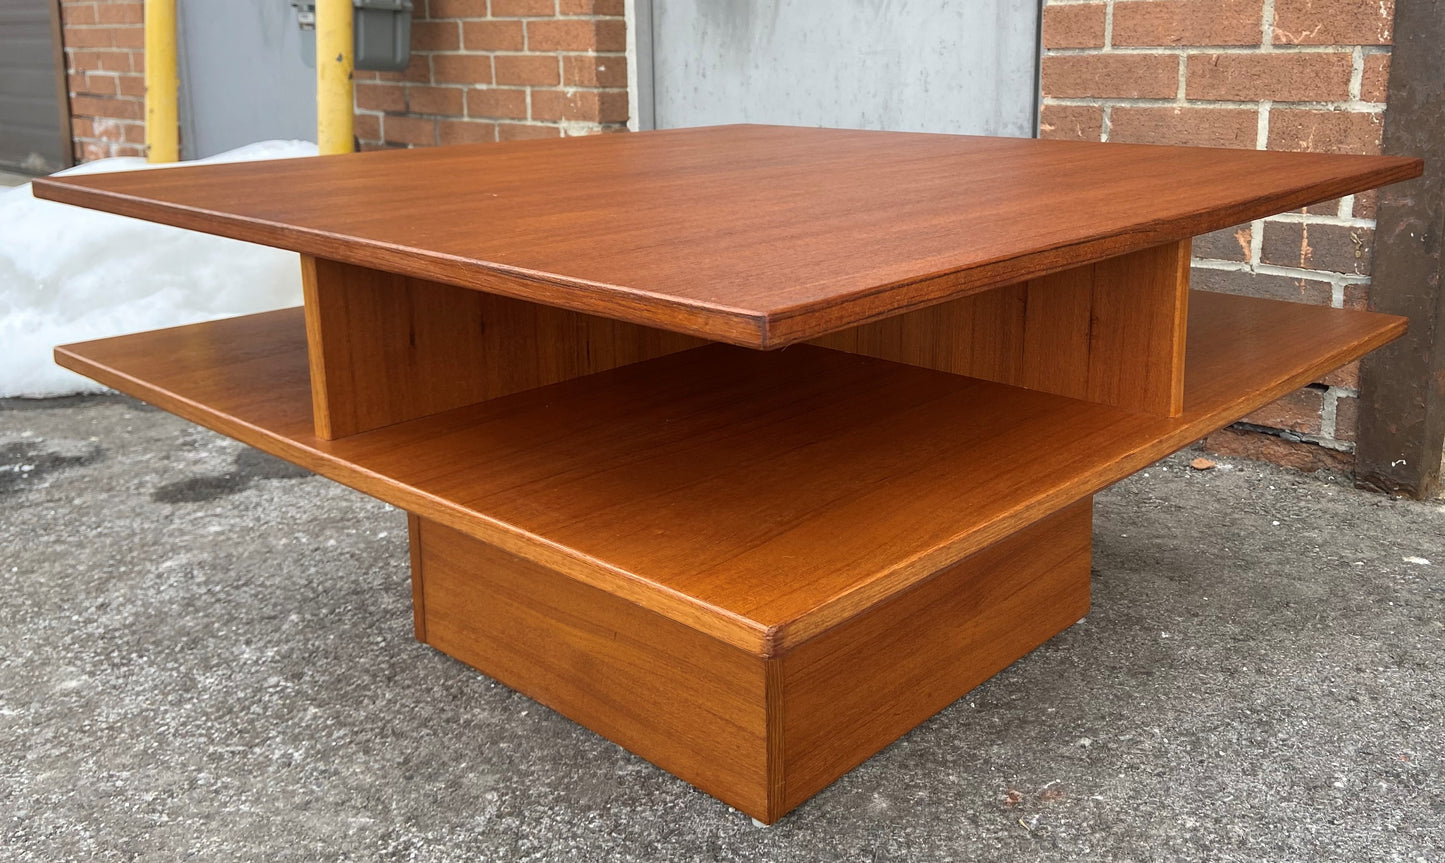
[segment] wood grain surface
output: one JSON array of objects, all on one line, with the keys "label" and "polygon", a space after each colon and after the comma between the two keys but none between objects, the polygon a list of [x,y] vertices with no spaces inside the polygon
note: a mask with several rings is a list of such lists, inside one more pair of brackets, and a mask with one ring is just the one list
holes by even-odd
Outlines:
[{"label": "wood grain surface", "polygon": [[776,655],[1025,526],[1063,508],[1401,334],[1405,321],[1393,316],[1196,292],[1191,296],[1184,414],[1166,418],[805,345],[771,353],[711,345],[336,440],[322,441],[313,434],[304,322],[299,308],[58,348],[60,364],[398,506],[467,533],[761,655]]},{"label": "wood grain surface", "polygon": [[807,641],[781,657],[784,773],[782,811],[794,808],[863,761],[1087,614],[1090,603],[1092,499],[1086,499],[1027,527],[850,620]]},{"label": "wood grain surface", "polygon": [[311,255],[752,347],[777,347],[981,290],[1185,238],[1421,174],[1422,164],[1413,159],[759,126],[732,126],[360,154],[36,179],[36,196],[294,250]]},{"label": "wood grain surface", "polygon": [[332,439],[702,345],[693,337],[496,295],[303,256],[302,265],[316,433],[322,439]]},{"label": "wood grain surface", "polygon": [[1089,605],[1091,506],[1085,499],[1000,541],[775,659],[758,656],[440,524],[413,516],[414,570],[428,643],[572,719],[761,821],[771,823],[903,734],[1085,615]]},{"label": "wood grain surface", "polygon": [[1179,416],[1183,408],[1190,241],[1162,245],[950,301],[814,339],[816,345],[1164,416]]},{"label": "wood grain surface", "polygon": [[765,660],[619,598],[424,518],[418,534],[426,613],[426,642],[567,716],[737,808],[765,819],[769,810],[769,747]]}]

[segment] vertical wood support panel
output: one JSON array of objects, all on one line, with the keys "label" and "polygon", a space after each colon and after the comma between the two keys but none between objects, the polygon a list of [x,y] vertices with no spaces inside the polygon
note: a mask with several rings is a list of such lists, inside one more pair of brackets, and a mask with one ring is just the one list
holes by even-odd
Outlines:
[{"label": "vertical wood support panel", "polygon": [[325,440],[337,438],[686,349],[704,343],[696,338],[463,288],[431,282],[302,255],[303,283],[316,434]]},{"label": "vertical wood support panel", "polygon": [[779,656],[758,656],[430,520],[413,517],[412,539],[421,636],[427,643],[550,707],[761,821],[774,821],[905,733],[1083,616],[1088,611],[1092,502],[1087,499],[1014,534]]},{"label": "vertical wood support panel", "polygon": [[1190,241],[1154,247],[1009,286],[1005,286],[821,337],[813,344],[1164,416],[1182,414],[1185,339],[1189,277]]}]

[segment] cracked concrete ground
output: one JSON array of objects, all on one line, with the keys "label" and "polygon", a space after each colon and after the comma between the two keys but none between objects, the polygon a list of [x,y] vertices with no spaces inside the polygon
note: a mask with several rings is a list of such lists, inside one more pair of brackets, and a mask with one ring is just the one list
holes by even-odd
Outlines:
[{"label": "cracked concrete ground", "polygon": [[1245,461],[1193,472],[1184,456],[1167,460],[1099,495],[1095,514],[1094,605],[1090,616],[946,710],[768,829],[546,709],[412,640],[404,514],[123,397],[0,402],[0,857],[8,861],[649,860],[1268,860],[1445,860],[1445,514],[1440,506],[1358,493],[1337,477],[1310,477]]}]

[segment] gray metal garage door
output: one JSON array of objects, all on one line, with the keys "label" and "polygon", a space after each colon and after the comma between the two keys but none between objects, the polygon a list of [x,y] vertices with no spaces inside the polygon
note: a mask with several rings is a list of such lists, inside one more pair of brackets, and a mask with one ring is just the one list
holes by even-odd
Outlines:
[{"label": "gray metal garage door", "polygon": [[211,155],[257,141],[272,139],[316,139],[316,72],[302,61],[296,14],[288,0],[181,0],[178,6],[180,37],[181,117],[183,157],[189,159]]},{"label": "gray metal garage door", "polygon": [[1040,3],[1035,0],[637,0],[640,121],[660,128],[742,122],[1026,136],[1035,134]]},{"label": "gray metal garage door", "polygon": [[63,79],[58,71],[51,17],[55,0],[0,0],[0,167],[42,174],[68,165],[68,142],[63,138],[60,88]]}]

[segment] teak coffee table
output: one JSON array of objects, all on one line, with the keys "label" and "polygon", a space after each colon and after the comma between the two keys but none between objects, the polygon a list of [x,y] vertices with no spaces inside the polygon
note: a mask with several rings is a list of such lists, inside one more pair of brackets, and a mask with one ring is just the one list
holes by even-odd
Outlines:
[{"label": "teak coffee table", "polygon": [[1403,333],[1401,317],[1188,291],[1190,237],[1421,174],[1419,160],[751,126],[733,126],[36,180],[37,196],[301,252],[305,307],[58,347],[61,365],[409,511],[416,637],[568,716],[761,821],[771,822],[1088,611],[1093,493]]}]

